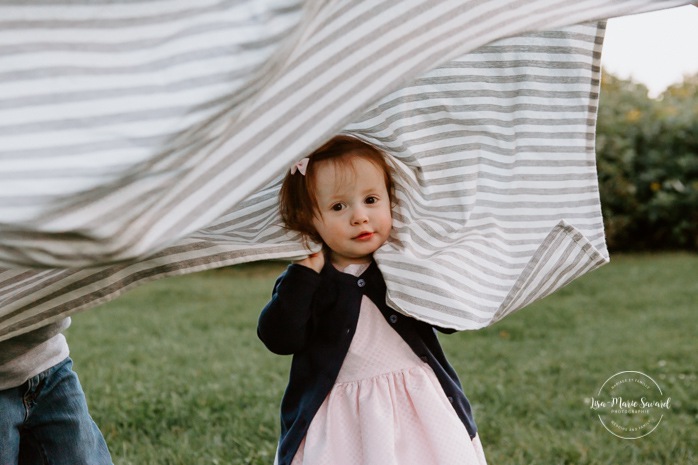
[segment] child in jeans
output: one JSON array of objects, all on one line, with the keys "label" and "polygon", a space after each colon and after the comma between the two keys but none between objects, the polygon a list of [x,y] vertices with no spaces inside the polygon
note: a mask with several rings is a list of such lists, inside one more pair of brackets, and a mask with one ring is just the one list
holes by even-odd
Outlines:
[{"label": "child in jeans", "polygon": [[67,343],[62,333],[70,324],[70,317],[5,341],[0,342],[0,465],[111,465],[112,461],[103,436],[89,414],[85,397],[77,376],[73,370]]}]

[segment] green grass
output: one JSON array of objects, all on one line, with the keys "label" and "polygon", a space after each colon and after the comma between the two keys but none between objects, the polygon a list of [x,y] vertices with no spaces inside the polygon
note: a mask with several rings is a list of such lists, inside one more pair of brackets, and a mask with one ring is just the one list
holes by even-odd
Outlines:
[{"label": "green grass", "polygon": [[[485,330],[442,337],[442,343],[470,398],[490,465],[542,464],[611,465],[645,464],[698,465],[698,379],[696,330],[698,299],[698,256],[686,254],[614,256],[612,263],[578,280],[553,295]],[[256,319],[283,264],[248,265],[151,282],[106,305],[76,316],[67,337],[92,413],[105,434],[116,465],[185,464],[272,464],[278,432],[278,405],[284,388],[290,359],[269,354],[256,337]],[[624,370],[642,371],[655,379],[671,401],[671,408],[657,431],[639,440],[622,440],[606,432],[587,403],[607,377]]]}]

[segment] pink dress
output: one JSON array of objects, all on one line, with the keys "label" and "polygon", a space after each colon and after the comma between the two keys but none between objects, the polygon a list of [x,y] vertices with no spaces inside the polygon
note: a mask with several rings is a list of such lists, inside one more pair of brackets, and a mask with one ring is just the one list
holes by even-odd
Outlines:
[{"label": "pink dress", "polygon": [[[373,302],[364,295],[361,305],[357,329],[334,386],[315,416],[291,464],[294,465],[487,465],[478,436],[472,442],[467,431],[449,402],[435,374],[428,364],[415,355],[408,345],[389,325]],[[351,265],[343,270],[358,277],[368,265]]]}]

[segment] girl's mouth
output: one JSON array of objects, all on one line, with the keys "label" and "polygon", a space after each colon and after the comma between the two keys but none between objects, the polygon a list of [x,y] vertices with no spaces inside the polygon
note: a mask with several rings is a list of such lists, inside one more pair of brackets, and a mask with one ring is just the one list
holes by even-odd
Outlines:
[{"label": "girl's mouth", "polygon": [[355,237],[356,240],[358,240],[362,241],[370,239],[373,235],[373,233],[371,232],[364,232]]}]

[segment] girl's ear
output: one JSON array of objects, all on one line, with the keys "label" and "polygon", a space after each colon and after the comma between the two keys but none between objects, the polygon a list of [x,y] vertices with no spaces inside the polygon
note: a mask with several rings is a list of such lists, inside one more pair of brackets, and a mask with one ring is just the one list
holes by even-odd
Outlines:
[{"label": "girl's ear", "polygon": [[311,244],[311,240],[309,236],[307,234],[303,233],[302,236],[303,245],[308,252],[311,252],[312,250]]},{"label": "girl's ear", "polygon": [[[322,244],[322,249],[323,253],[327,253],[326,252],[327,247],[321,239],[322,238],[315,239],[312,234],[305,233],[301,233],[302,235],[302,239],[303,245],[308,252],[313,253],[313,248],[318,244]],[[317,235],[317,233],[314,234]]]}]

